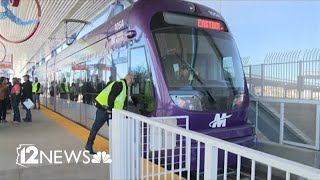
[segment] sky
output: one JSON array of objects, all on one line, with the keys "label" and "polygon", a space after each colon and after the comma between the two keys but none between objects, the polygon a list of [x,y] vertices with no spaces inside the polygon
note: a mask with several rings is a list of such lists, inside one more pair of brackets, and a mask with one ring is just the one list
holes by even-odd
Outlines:
[{"label": "sky", "polygon": [[[221,15],[225,18],[238,45],[241,57],[251,56],[249,64],[259,64],[263,62],[263,60],[267,53],[278,52],[284,52],[309,49],[314,48],[320,48],[320,1],[316,0],[261,0],[221,0]],[[192,0],[210,7],[220,12],[220,2],[217,0]]]}]

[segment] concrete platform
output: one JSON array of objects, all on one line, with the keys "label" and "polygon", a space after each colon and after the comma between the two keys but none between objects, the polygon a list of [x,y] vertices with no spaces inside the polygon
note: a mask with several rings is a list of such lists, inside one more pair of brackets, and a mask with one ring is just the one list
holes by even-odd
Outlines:
[{"label": "concrete platform", "polygon": [[288,145],[283,145],[272,142],[258,142],[257,145],[257,150],[273,155],[287,159],[296,162],[319,169],[320,167],[320,152],[316,150],[314,150],[303,148],[296,147]]},{"label": "concrete platform", "polygon": [[[108,164],[99,163],[101,164],[83,164],[82,162],[76,163],[72,160],[69,165],[62,157],[63,164],[52,164],[44,160],[42,164],[28,165],[28,168],[23,167],[16,164],[17,153],[16,149],[21,144],[32,144],[49,156],[51,150],[62,150],[71,153],[71,151],[80,152],[78,151],[83,151],[84,144],[84,137],[87,137],[87,132],[78,132],[84,135],[82,137],[78,137],[62,126],[58,124],[43,110],[32,110],[33,121],[31,124],[23,122],[19,124],[12,124],[12,112],[9,111],[7,119],[9,123],[0,123],[0,180],[41,180],[45,179],[52,180],[91,180],[104,180],[109,179],[109,171]],[[25,117],[25,111],[21,109],[21,117]],[[27,160],[29,157],[25,156]]]}]

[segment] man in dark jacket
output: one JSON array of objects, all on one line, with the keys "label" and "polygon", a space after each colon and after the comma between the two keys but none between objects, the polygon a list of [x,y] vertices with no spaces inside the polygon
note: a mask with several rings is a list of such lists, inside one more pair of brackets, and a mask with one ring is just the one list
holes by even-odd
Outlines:
[{"label": "man in dark jacket", "polygon": [[107,87],[107,86],[103,80],[99,80],[98,78],[97,82],[98,80],[97,89],[98,94],[99,93],[104,89]]},{"label": "man in dark jacket", "polygon": [[[23,83],[22,88],[22,102],[23,102],[28,99],[32,100],[33,95],[32,92],[32,84],[29,80],[29,75],[24,75],[23,77],[25,82]],[[24,106],[24,107],[26,110],[26,118],[22,119],[26,122],[32,122],[32,118],[31,111],[32,110],[28,109]]]},{"label": "man in dark jacket", "polygon": [[8,104],[7,109],[12,109],[11,100],[11,98],[9,96],[10,93],[12,88],[12,85],[8,77],[7,80],[7,81],[9,85],[8,88],[8,98],[7,96],[8,100]]}]

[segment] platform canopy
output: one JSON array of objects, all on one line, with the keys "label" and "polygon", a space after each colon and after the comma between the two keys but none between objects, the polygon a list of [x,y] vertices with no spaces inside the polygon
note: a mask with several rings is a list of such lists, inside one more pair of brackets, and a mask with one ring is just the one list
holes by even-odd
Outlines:
[{"label": "platform canopy", "polygon": [[[0,39],[0,41],[5,45],[5,50],[3,46],[0,47],[0,63],[10,62],[11,54],[13,55],[13,68],[16,74],[25,73],[30,64],[34,64],[35,62],[40,60],[51,52],[51,50],[55,48],[66,40],[66,28],[65,19],[73,19],[90,22],[106,11],[107,7],[114,3],[115,0],[1,0],[0,11],[0,34],[3,38]],[[83,24],[72,22],[68,24],[68,34],[71,35],[77,32],[82,28]],[[123,3],[132,3],[131,0],[120,1]],[[5,51],[7,56],[3,61],[2,58]],[[36,30],[32,36],[28,38],[33,32],[34,28]],[[40,6],[41,12],[38,11]],[[38,21],[40,22],[38,26]]]},{"label": "platform canopy", "polygon": [[[111,7],[115,2],[119,2],[126,7],[138,0],[1,0],[0,11],[0,63],[10,63],[11,59],[13,59],[13,69],[16,74],[23,74],[39,61],[49,55],[51,51],[66,41],[66,35],[68,36],[78,33],[84,24],[74,22],[68,23],[66,34],[66,24],[65,22],[67,19],[78,20],[91,23],[102,14],[108,11],[108,7]],[[201,2],[201,0],[189,0],[193,2]],[[5,53],[7,58],[3,58]]]}]

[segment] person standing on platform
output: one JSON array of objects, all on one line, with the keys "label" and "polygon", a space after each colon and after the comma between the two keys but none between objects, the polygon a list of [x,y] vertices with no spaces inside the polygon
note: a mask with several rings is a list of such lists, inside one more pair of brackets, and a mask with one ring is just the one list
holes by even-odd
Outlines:
[{"label": "person standing on platform", "polygon": [[75,83],[72,83],[69,90],[69,97],[70,101],[75,101],[76,88]]},{"label": "person standing on platform", "polygon": [[[24,78],[24,82],[22,86],[22,102],[26,101],[28,99],[32,100],[32,84],[29,80],[29,75],[24,75],[23,78]],[[32,122],[32,118],[31,111],[32,110],[28,109],[23,105],[24,109],[26,109],[26,118],[22,119],[26,122]]]},{"label": "person standing on platform", "polygon": [[38,102],[38,109],[40,109],[40,99],[41,89],[41,85],[38,81],[38,79],[39,78],[35,77],[35,81],[32,88],[33,99],[34,105],[34,109],[36,109],[37,105]]},{"label": "person standing on platform", "polygon": [[128,74],[125,78],[118,81],[115,81],[111,83],[103,90],[100,93],[96,98],[96,106],[97,108],[95,121],[91,129],[85,148],[87,150],[91,153],[89,154],[96,154],[93,150],[93,146],[96,135],[102,126],[107,122],[108,126],[109,124],[109,116],[111,115],[112,111],[113,108],[118,109],[126,109],[127,101],[128,87],[131,87],[134,83],[134,75],[130,74]]},{"label": "person standing on platform", "polygon": [[7,110],[7,105],[9,101],[8,98],[7,99],[9,92],[8,94],[9,86],[7,79],[5,77],[1,77],[0,80],[0,122],[7,122],[6,118]]},{"label": "person standing on platform", "polygon": [[98,93],[102,91],[102,90],[106,88],[107,84],[102,80],[99,80],[98,78],[97,91]]},{"label": "person standing on platform", "polygon": [[21,78],[16,78],[18,79],[18,83],[20,87],[20,92],[22,92],[22,87]]},{"label": "person standing on platform", "polygon": [[77,102],[78,102],[78,100],[80,92],[80,89],[79,84],[80,84],[79,80],[80,82],[79,78],[75,84],[75,88],[74,101]]},{"label": "person standing on platform", "polygon": [[20,92],[21,94],[20,89],[21,89],[17,78],[13,78],[12,81],[13,82],[13,86],[10,93],[11,100],[12,104],[12,108],[14,112],[13,121],[13,123],[20,123],[21,121],[19,108],[20,96]]},{"label": "person standing on platform", "polygon": [[8,87],[8,98],[7,96],[8,100],[7,109],[12,109],[11,102],[11,98],[9,97],[12,87],[13,87],[11,83],[9,78],[6,78],[9,86]]},{"label": "person standing on platform", "polygon": [[66,80],[67,79],[63,78],[63,81],[60,85],[60,92],[59,90],[60,94],[60,98],[63,99],[68,99],[68,95],[69,91],[68,84],[67,86]]}]

